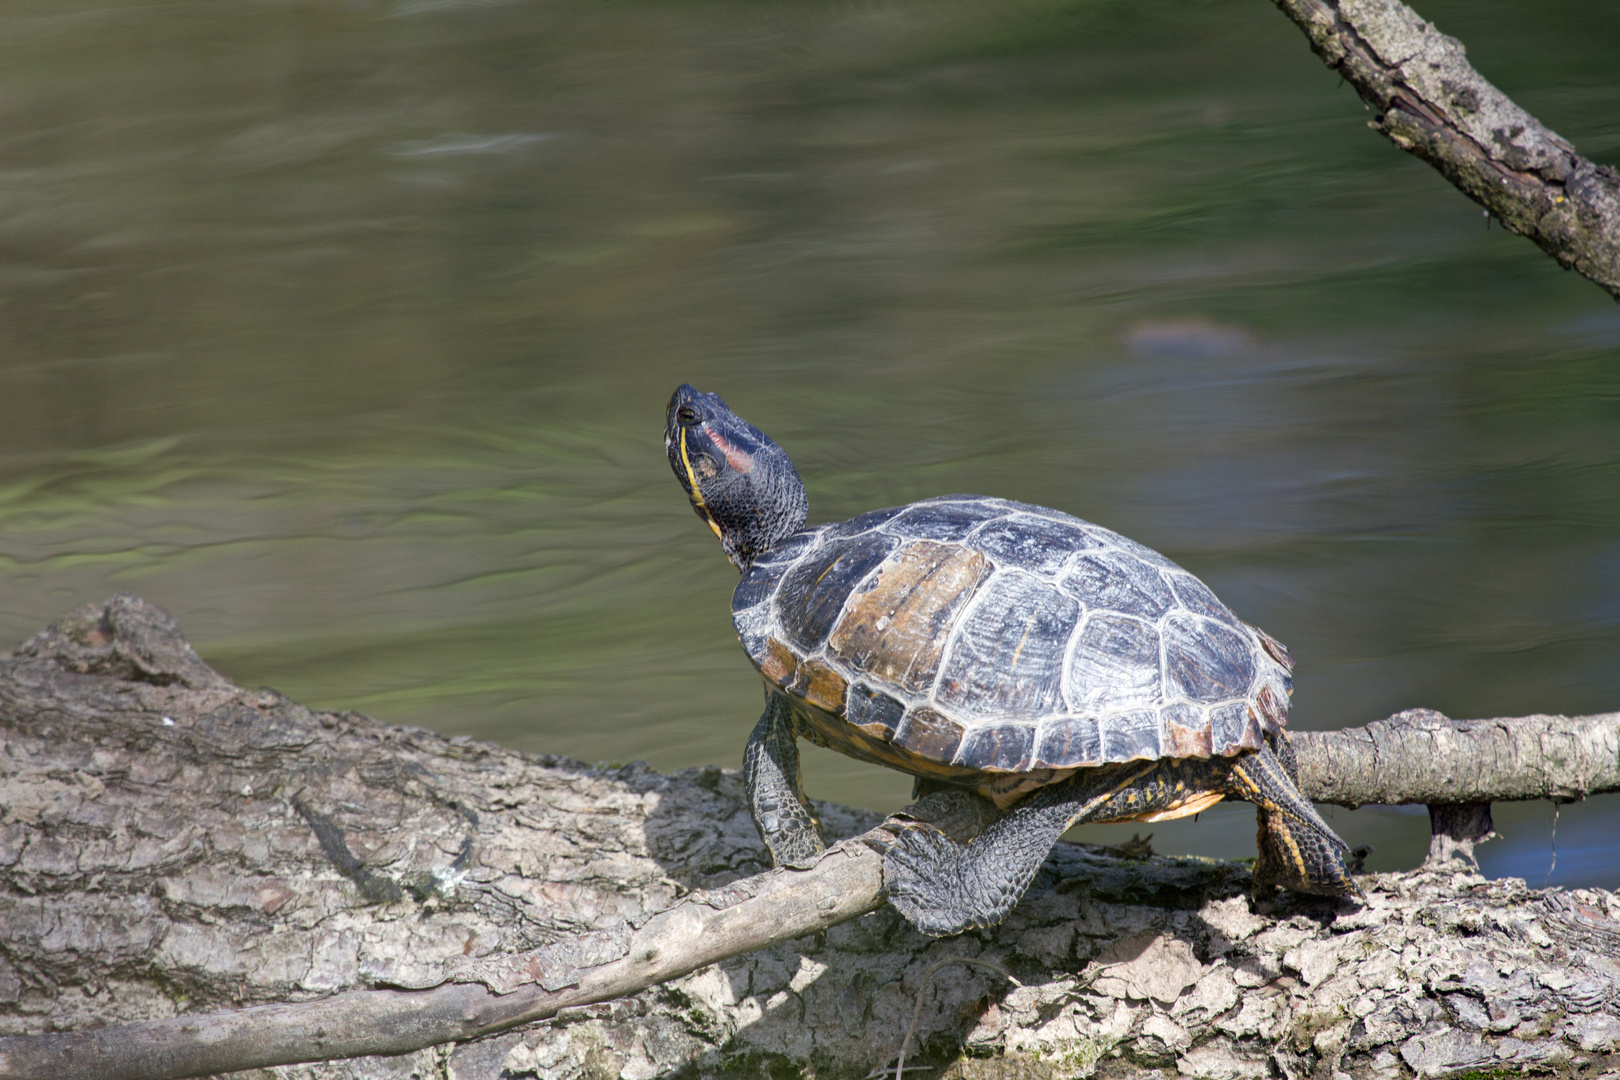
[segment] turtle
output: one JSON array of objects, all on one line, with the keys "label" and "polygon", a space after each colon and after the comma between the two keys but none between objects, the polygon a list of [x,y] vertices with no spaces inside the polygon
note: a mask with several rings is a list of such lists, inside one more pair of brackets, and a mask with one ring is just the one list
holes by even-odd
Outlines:
[{"label": "turtle", "polygon": [[683,383],[673,394],[666,413],[665,450],[677,479],[741,576],[731,601],[736,633],[765,682],[766,706],[744,750],[744,783],[752,818],[776,866],[812,866],[825,848],[800,780],[796,738],[913,775],[918,791],[964,788],[993,801],[1002,815],[965,845],[920,819],[899,826],[882,854],[888,900],[919,930],[937,936],[998,924],[1012,910],[1061,835],[1077,822],[1162,821],[1198,812],[1229,796],[1256,803],[1259,822],[1255,883],[1330,897],[1359,893],[1347,865],[1348,848],[1300,792],[1286,725],[1293,661],[1280,642],[1237,618],[1203,582],[1161,554],[1106,528],[1053,509],[982,495],[945,495],[809,528],[806,490],[787,452],[712,394]]}]

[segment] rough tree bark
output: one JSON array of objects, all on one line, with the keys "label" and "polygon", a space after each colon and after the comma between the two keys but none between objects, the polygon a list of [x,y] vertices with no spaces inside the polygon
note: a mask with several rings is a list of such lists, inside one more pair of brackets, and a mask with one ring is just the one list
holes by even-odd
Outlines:
[{"label": "rough tree bark", "polygon": [[1492,800],[1576,801],[1594,793],[1620,790],[1620,714],[1573,717],[1536,716],[1472,721],[1450,719],[1433,710],[1413,709],[1362,727],[1342,731],[1299,734],[1302,787],[1316,800],[1353,808],[1366,804],[1424,803],[1429,807],[1432,831],[1430,863],[1461,861],[1477,866],[1473,845],[1494,835],[1490,807]]},{"label": "rough tree bark", "polygon": [[[1174,1067],[1196,1076],[1396,1075],[1527,1065],[1589,1076],[1620,1065],[1620,898],[1603,890],[1538,891],[1452,869],[1367,877],[1365,905],[1282,896],[1251,906],[1245,866],[1197,859],[1127,858],[1106,850],[1062,843],[1013,917],[995,930],[938,941],[917,935],[880,901],[881,875],[870,848],[853,843],[806,874],[765,873],[735,774],[711,768],[665,777],[638,765],[608,771],[301,707],[274,692],[238,689],[200,662],[162,611],[122,596],[69,618],[0,660],[0,868],[0,1033],[0,1076],[181,1075],[322,1053],[398,1053],[275,1070],[298,1077],[625,1077],[790,1074],[855,1077],[893,1058],[925,972],[944,956],[992,960],[1021,978],[1016,989],[983,967],[947,966],[925,991],[916,1047],[958,1076],[1075,1076]],[[1553,731],[1581,768],[1555,784],[1562,793],[1603,790],[1620,759],[1620,717],[1474,722],[1508,777],[1498,732]],[[1305,763],[1341,785],[1356,754],[1386,764],[1401,739],[1469,747],[1464,724],[1426,713],[1373,726],[1343,742],[1302,739]],[[140,1033],[98,1026],[184,1017],[191,1039],[139,1056]],[[823,803],[823,822],[839,837],[877,826],[876,818]],[[1423,781],[1423,798],[1481,795],[1462,771]],[[225,1036],[205,1013],[261,1005]],[[950,827],[971,832],[975,808],[952,803]],[[97,1042],[131,1067],[96,1072]],[[488,1037],[473,1036],[550,1012],[549,1022]]]},{"label": "rough tree bark", "polygon": [[1515,233],[1528,237],[1564,267],[1577,271],[1620,299],[1620,170],[1592,163],[1486,80],[1467,62],[1463,44],[1442,33],[1399,0],[1274,0],[1278,7],[1304,31],[1318,57],[1351,84],[1377,115],[1371,125],[1399,147],[1423,159]]}]

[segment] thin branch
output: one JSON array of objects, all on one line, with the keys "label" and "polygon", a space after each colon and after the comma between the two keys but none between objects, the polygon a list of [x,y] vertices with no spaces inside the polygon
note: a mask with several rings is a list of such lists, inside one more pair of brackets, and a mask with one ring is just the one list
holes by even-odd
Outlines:
[{"label": "thin branch", "polygon": [[[944,967],[953,964],[963,964],[980,966],[999,974],[1015,987],[1021,988],[1023,984],[998,963],[977,957],[955,956],[942,959],[929,967],[921,979],[911,1019],[903,1038],[897,1055],[893,1080],[903,1080],[905,1062],[911,1043],[921,1019],[924,1003],[924,995],[933,976]],[[875,1075],[883,1075],[880,1070]]]},{"label": "thin branch", "polygon": [[1521,800],[1577,800],[1593,794],[1620,790],[1620,712],[1581,717],[1537,716],[1483,720],[1453,720],[1430,710],[1414,709],[1358,728],[1296,734],[1301,787],[1312,799],[1353,808],[1367,804],[1469,804]]},{"label": "thin branch", "polygon": [[1426,161],[1512,231],[1530,239],[1566,268],[1575,270],[1620,299],[1620,170],[1584,159],[1573,146],[1522,109],[1468,64],[1463,44],[1445,35],[1399,0],[1273,0],[1304,31],[1318,57],[1351,84],[1377,114],[1372,126],[1401,148]]}]

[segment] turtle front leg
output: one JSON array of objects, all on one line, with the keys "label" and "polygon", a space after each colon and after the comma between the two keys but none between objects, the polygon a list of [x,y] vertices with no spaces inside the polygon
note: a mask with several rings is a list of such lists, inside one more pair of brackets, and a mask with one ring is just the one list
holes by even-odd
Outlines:
[{"label": "turtle front leg", "polygon": [[815,818],[802,791],[800,769],[789,701],[778,691],[768,691],[766,708],[747,743],[744,758],[744,778],[752,818],[776,865],[802,869],[813,866],[825,848]]},{"label": "turtle front leg", "polygon": [[1278,885],[1296,892],[1327,896],[1362,895],[1348,868],[1349,845],[1337,836],[1298,789],[1291,747],[1286,744],[1286,734],[1279,734],[1278,754],[1265,747],[1234,760],[1229,775],[1232,795],[1254,803],[1258,808],[1257,861],[1253,875],[1258,886]]},{"label": "turtle front leg", "polygon": [[1063,833],[1072,825],[1105,812],[1118,796],[1159,766],[1159,762],[1118,770],[1086,771],[1065,782],[1037,789],[964,846],[926,822],[905,823],[884,853],[884,878],[889,900],[915,928],[932,936],[947,936],[972,928],[996,926],[1010,913]]}]

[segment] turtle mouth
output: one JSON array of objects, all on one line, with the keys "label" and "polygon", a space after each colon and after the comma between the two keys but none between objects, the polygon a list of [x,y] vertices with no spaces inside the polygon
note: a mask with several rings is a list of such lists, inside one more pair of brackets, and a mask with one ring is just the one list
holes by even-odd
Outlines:
[{"label": "turtle mouth", "polygon": [[[666,411],[665,443],[667,456],[673,471],[686,492],[695,512],[703,519],[717,538],[723,539],[722,532],[706,502],[703,492],[703,482],[716,474],[713,456],[707,452],[710,439],[707,420],[691,417],[687,407],[700,398],[699,392],[683,383],[673,394]],[[688,412],[687,418],[683,420],[682,412]]]},{"label": "turtle mouth", "polygon": [[[688,427],[681,426],[666,437],[666,446],[672,465],[676,465],[677,477],[686,491],[695,511],[706,523],[717,538],[723,538],[721,530],[711,513],[702,494],[701,480],[693,461],[694,456],[688,449]],[[697,461],[704,462],[708,461],[707,457],[699,455]]]}]

